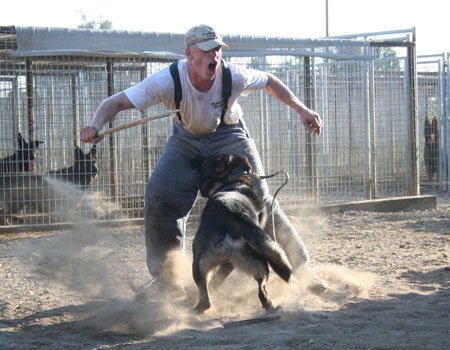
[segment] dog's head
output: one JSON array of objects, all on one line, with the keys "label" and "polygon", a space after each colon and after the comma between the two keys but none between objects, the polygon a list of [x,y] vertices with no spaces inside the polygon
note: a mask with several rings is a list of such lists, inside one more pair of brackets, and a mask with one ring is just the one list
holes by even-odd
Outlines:
[{"label": "dog's head", "polygon": [[238,155],[225,154],[222,155],[211,157],[204,159],[193,159],[192,164],[193,168],[199,172],[199,187],[201,195],[205,197],[209,197],[220,187],[231,179],[242,175],[251,173],[252,167],[246,156]]},{"label": "dog's head", "polygon": [[23,172],[28,172],[34,170],[34,166],[35,152],[38,150],[39,146],[44,141],[32,140],[28,142],[24,139],[20,132],[19,132],[17,137],[18,149],[15,157],[17,161],[18,171]]},{"label": "dog's head", "polygon": [[431,121],[427,116],[424,121],[424,131],[425,143],[428,144],[437,144],[439,136],[439,132],[438,121],[436,117],[433,117]]},{"label": "dog's head", "polygon": [[92,179],[95,178],[98,172],[98,169],[96,165],[96,145],[93,145],[90,151],[86,155],[77,145],[75,148],[74,175],[79,177],[79,181],[80,185],[85,186],[89,185]]}]

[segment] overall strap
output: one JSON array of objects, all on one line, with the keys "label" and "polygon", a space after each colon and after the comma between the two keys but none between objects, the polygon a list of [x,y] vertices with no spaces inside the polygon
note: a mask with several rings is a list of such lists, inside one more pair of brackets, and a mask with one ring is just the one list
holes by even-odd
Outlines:
[{"label": "overall strap", "polygon": [[[178,68],[178,60],[170,65],[170,73],[174,82],[174,97],[175,101],[176,109],[180,109],[180,103],[182,99],[182,90],[180,78]],[[182,122],[182,118],[180,112],[176,112],[179,120],[181,124]]]},{"label": "overall strap", "polygon": [[[225,123],[223,119],[228,107],[228,100],[231,95],[232,85],[232,81],[231,72],[229,68],[227,63],[222,59],[221,63],[222,67],[222,96],[224,103],[222,111],[221,120],[221,124]],[[178,68],[178,61],[171,63],[170,68],[170,73],[174,82],[174,96],[176,109],[180,109],[180,103],[182,99],[182,90],[180,78]],[[177,115],[180,122],[182,122],[182,118],[180,112],[177,112]]]},{"label": "overall strap", "polygon": [[232,79],[230,70],[227,63],[222,59],[222,95],[224,103],[221,118],[221,124],[225,123],[224,122],[224,116],[228,108],[228,102],[230,95],[231,97],[232,83]]}]

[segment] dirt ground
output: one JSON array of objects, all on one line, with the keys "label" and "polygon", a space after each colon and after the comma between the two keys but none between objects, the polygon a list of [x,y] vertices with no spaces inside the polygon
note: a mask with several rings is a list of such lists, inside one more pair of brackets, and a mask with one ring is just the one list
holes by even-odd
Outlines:
[{"label": "dirt ground", "polygon": [[[224,349],[364,349],[377,350],[450,349],[450,195],[439,193],[437,210],[389,213],[352,212],[304,217],[301,213],[292,219],[309,249],[312,269],[329,282],[330,288],[319,296],[307,289],[308,281],[299,274],[296,282],[287,285],[271,274],[269,293],[277,304],[282,306],[281,320],[225,328],[223,323],[265,316],[257,300],[256,283],[247,276],[234,272],[220,289],[212,293],[212,308],[199,317],[191,311],[196,302],[197,292],[191,278],[189,250],[184,258],[180,257],[178,274],[188,289],[185,296],[169,300],[164,297],[145,303],[135,301],[136,294],[149,279],[145,263],[143,228],[139,226],[107,228],[84,222],[64,231],[0,235],[0,349]],[[191,235],[196,227],[192,223],[189,228]]]}]

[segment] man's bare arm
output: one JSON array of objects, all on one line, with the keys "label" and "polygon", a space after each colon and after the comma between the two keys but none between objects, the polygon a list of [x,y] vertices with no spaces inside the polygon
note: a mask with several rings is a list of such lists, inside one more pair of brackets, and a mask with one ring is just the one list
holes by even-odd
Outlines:
[{"label": "man's bare arm", "polygon": [[295,110],[300,117],[302,123],[308,132],[313,132],[319,136],[323,126],[319,114],[313,111],[304,105],[292,92],[284,83],[272,74],[266,73],[268,78],[268,82],[265,89],[270,95],[276,98],[290,107]]},{"label": "man's bare arm", "polygon": [[127,97],[124,92],[120,92],[116,94],[109,97],[102,102],[98,107],[94,115],[91,125],[84,128],[80,131],[80,138],[82,142],[91,142],[95,144],[99,142],[104,137],[95,137],[97,131],[101,130],[102,127],[108,122],[112,121],[119,112],[125,110],[129,109],[134,108],[134,106]]}]

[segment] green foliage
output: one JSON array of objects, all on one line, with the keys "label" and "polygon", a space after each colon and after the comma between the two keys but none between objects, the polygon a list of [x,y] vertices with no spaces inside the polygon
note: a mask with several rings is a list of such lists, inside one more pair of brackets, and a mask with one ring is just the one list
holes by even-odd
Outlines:
[{"label": "green foliage", "polygon": [[375,64],[375,70],[381,71],[390,70],[400,70],[400,62],[397,58],[397,53],[394,48],[390,47],[374,47],[374,56],[377,57]]},{"label": "green foliage", "polygon": [[80,10],[82,19],[82,24],[78,25],[77,28],[98,29],[112,29],[112,22],[108,20],[104,20],[101,15],[98,20],[87,20],[86,15],[81,11]]}]

